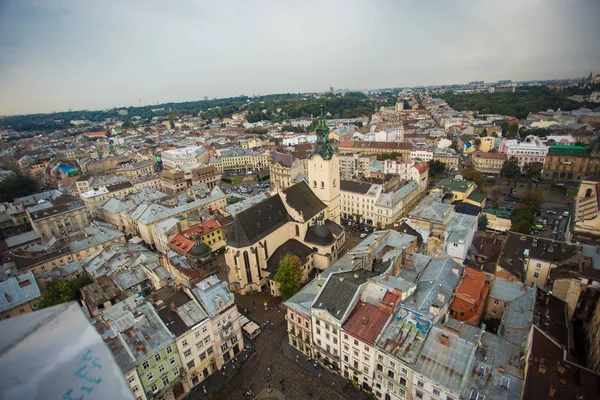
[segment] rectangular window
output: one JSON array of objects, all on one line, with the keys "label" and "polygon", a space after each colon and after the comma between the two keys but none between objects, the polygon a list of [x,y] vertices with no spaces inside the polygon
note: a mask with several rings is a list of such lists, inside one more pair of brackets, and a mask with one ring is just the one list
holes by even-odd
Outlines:
[{"label": "rectangular window", "polygon": [[128,381],[130,384],[134,382],[135,381],[135,377],[130,377]]},{"label": "rectangular window", "polygon": [[174,376],[178,376],[180,372],[178,368],[174,369],[173,372]]},{"label": "rectangular window", "polygon": [[152,373],[148,373],[147,375],[147,379],[148,381],[152,381],[153,379],[154,378]]},{"label": "rectangular window", "polygon": [[191,354],[191,350],[187,349],[189,350],[187,350],[184,352],[184,356],[187,357],[191,356],[192,352]]},{"label": "rectangular window", "polygon": [[160,361],[161,359],[161,358],[160,354],[156,354],[155,357],[155,361]]},{"label": "rectangular window", "polygon": [[435,388],[433,390],[433,394],[438,397],[440,396],[440,390],[439,390]]},{"label": "rectangular window", "polygon": [[171,357],[169,361],[171,365],[173,365],[177,362],[176,361],[175,357]]},{"label": "rectangular window", "polygon": [[195,367],[195,363],[193,359],[192,361],[191,361],[186,364],[188,369],[190,370]]},{"label": "rectangular window", "polygon": [[539,273],[535,272],[534,274],[534,278],[539,278]]},{"label": "rectangular window", "polygon": [[154,393],[158,392],[158,388],[156,384],[153,384],[151,387],[151,391]]},{"label": "rectangular window", "polygon": [[213,354],[213,350],[211,346],[208,350],[207,348],[206,354],[209,356]]},{"label": "rectangular window", "polygon": [[162,381],[165,387],[166,386],[169,384],[169,380],[168,376],[164,376],[162,379]]},{"label": "rectangular window", "polygon": [[165,369],[163,364],[161,364],[160,366],[159,364],[158,371],[162,373],[162,371],[163,373]]},{"label": "rectangular window", "polygon": [[204,352],[200,354],[200,360],[203,361],[207,358],[206,353]]},{"label": "rectangular window", "polygon": [[182,342],[182,346],[184,347],[188,346],[188,344],[187,340],[183,340]]},{"label": "rectangular window", "polygon": [[172,353],[172,348],[173,347],[169,346],[167,347],[166,348],[166,353],[168,354]]},{"label": "rectangular window", "polygon": [[149,363],[148,361],[144,361],[143,364],[142,363],[144,369],[148,369],[149,367]]}]

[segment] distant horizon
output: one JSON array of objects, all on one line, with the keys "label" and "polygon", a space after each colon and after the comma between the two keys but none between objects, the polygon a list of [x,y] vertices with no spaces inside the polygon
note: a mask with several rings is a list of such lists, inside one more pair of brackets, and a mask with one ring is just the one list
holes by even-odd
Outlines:
[{"label": "distant horizon", "polygon": [[183,0],[174,5],[157,0],[104,1],[52,0],[2,0],[0,4],[0,115],[24,115],[59,112],[63,110],[100,110],[139,104],[157,104],[207,97],[227,98],[241,94],[321,92],[330,88],[371,88],[446,85],[477,80],[489,82],[505,79],[520,81],[558,77],[573,79],[600,70],[600,53],[598,49],[600,0],[521,0],[450,2],[443,0],[415,1],[307,0],[301,2],[224,0],[220,2]]},{"label": "distant horizon", "polygon": [[[96,111],[105,111],[119,109],[151,107],[160,107],[170,103],[181,103],[205,101],[202,97],[197,99],[161,102],[157,104],[150,103],[139,105],[134,104],[122,106],[103,107],[99,108],[75,109],[60,110],[48,112],[36,112],[21,114],[0,114],[0,118],[8,117],[34,115],[49,115],[57,113]],[[478,82],[482,80],[474,79],[466,82],[458,83],[406,86],[371,88],[363,88],[359,89],[351,88],[334,88],[334,90],[343,90],[353,92],[405,89],[425,88],[447,86],[467,85],[470,82]],[[214,97],[210,97],[206,100],[217,100],[240,97],[256,97],[291,94],[330,93],[328,89],[320,91],[284,92],[286,91],[261,94],[241,94],[230,96]],[[589,73],[583,76],[570,78],[559,78],[529,79],[522,80],[502,79],[495,81],[484,81],[484,84],[492,84],[507,80],[513,83],[517,83],[538,81],[540,82],[576,80],[588,77]],[[593,76],[597,75],[592,71]]]}]

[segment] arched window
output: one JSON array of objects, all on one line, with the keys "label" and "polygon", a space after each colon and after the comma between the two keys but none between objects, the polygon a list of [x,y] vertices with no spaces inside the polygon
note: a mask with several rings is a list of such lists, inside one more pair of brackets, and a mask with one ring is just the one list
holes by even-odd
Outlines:
[{"label": "arched window", "polygon": [[251,274],[249,258],[248,253],[247,251],[244,251],[243,254],[245,268],[246,272],[247,282],[250,283],[252,282],[252,274]]},{"label": "arched window", "polygon": [[336,187],[336,179],[334,179],[333,182],[333,187]]},{"label": "arched window", "polygon": [[295,236],[297,236],[298,238],[299,234],[299,226],[297,225],[295,225]]},{"label": "arched window", "polygon": [[324,189],[325,187],[324,183],[325,182],[321,181],[321,188]]},{"label": "arched window", "polygon": [[586,198],[591,196],[592,194],[592,189],[587,189],[586,192],[585,196]]},{"label": "arched window", "polygon": [[317,182],[315,181],[313,181],[313,187],[316,188],[317,188]]}]

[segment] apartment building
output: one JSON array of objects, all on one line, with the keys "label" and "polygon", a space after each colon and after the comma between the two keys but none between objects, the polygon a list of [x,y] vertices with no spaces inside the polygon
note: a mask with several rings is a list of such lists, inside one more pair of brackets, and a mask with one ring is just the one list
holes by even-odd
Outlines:
[{"label": "apartment building", "polygon": [[380,185],[346,180],[340,180],[341,202],[341,215],[343,219],[353,221],[357,223],[364,223],[368,225],[375,225],[377,211],[375,205],[382,192],[382,186]]},{"label": "apartment building", "polygon": [[484,173],[496,174],[500,174],[503,164],[508,158],[507,154],[501,153],[492,153],[486,152],[478,151],[474,153],[473,152],[471,160],[472,164],[477,171]]},{"label": "apartment building", "polygon": [[355,179],[358,175],[362,174],[366,174],[368,170],[370,165],[376,160],[376,156],[358,153],[353,153],[351,154],[342,154],[339,156],[340,168],[340,178],[348,180]]},{"label": "apartment building", "polygon": [[550,146],[544,162],[544,169],[542,175],[545,179],[552,179],[559,182],[572,181],[578,181],[587,177],[590,172],[588,168],[591,162],[596,161],[590,157],[590,150],[586,147],[580,146],[559,145],[561,146]]},{"label": "apartment building", "polygon": [[163,191],[168,194],[172,194],[184,191],[187,189],[187,183],[185,178],[185,174],[182,170],[178,169],[168,169],[163,172],[161,178],[161,184]]},{"label": "apartment building", "polygon": [[[127,348],[141,382],[142,389],[148,399],[178,399],[189,390],[182,374],[182,365],[175,341],[174,336],[160,318],[156,310],[139,295],[133,295],[107,309],[102,312],[103,319],[120,337]],[[137,391],[133,390],[135,396]]]},{"label": "apartment building", "polygon": [[136,192],[134,187],[130,182],[126,181],[98,188],[93,189],[80,195],[89,214],[93,216],[97,216],[97,211],[96,209],[97,205],[113,197],[120,197]]},{"label": "apartment building", "polygon": [[280,191],[289,187],[294,183],[296,178],[306,174],[304,163],[300,160],[293,156],[293,154],[273,149],[272,158],[272,162],[270,166],[270,174],[271,190],[276,191]]},{"label": "apartment building", "polygon": [[195,186],[201,184],[205,184],[208,189],[212,189],[220,184],[221,178],[221,174],[217,168],[213,166],[205,166],[201,167],[196,167],[191,170],[191,186]]},{"label": "apartment building", "polygon": [[192,291],[193,295],[211,320],[212,327],[215,357],[215,362],[218,369],[231,360],[243,349],[244,345],[240,321],[240,315],[237,307],[234,302],[234,295],[229,291],[227,282],[221,281],[214,275],[213,275],[196,284]]},{"label": "apartment building", "polygon": [[129,178],[136,178],[143,175],[148,175],[154,173],[154,162],[146,160],[143,161],[133,162],[124,165],[115,170],[115,174],[118,175],[125,176]]},{"label": "apartment building", "polygon": [[0,320],[4,320],[22,315],[37,310],[41,299],[41,293],[35,278],[31,272],[27,272],[16,277],[12,277],[0,282]]},{"label": "apartment building", "polygon": [[49,201],[44,201],[36,205],[27,208],[26,211],[29,221],[34,231],[44,240],[54,237],[63,237],[80,230],[89,225],[90,221],[89,213],[82,200],[71,196],[65,195]]},{"label": "apartment building", "polygon": [[410,160],[410,155],[412,147],[410,143],[400,142],[379,142],[347,141],[343,141],[339,143],[338,149],[341,154],[347,154],[360,153],[369,155],[373,155],[385,153],[394,153],[392,152],[400,153],[403,159]]},{"label": "apartment building", "polygon": [[578,194],[575,200],[574,230],[574,234],[578,239],[582,239],[592,243],[597,242],[600,238],[600,181],[590,180],[583,180],[579,186]]},{"label": "apartment building", "polygon": [[175,168],[181,165],[194,164],[203,165],[208,161],[209,155],[205,148],[202,146],[191,146],[183,148],[163,151],[162,156],[163,167],[166,169],[170,169]]},{"label": "apartment building", "polygon": [[458,171],[459,156],[454,149],[448,148],[435,148],[433,156],[433,160],[441,162],[445,164],[448,171],[454,171],[454,172]]}]

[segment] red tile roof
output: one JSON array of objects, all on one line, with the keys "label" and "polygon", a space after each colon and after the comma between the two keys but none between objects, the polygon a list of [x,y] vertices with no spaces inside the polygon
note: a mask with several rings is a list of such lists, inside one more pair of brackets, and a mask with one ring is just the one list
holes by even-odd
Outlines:
[{"label": "red tile roof", "polygon": [[485,301],[489,292],[489,287],[486,282],[485,274],[472,268],[466,267],[462,282],[455,291],[455,296],[450,306],[450,310],[455,313],[454,317],[460,320],[470,323],[477,323],[483,312]]},{"label": "red tile roof", "polygon": [[196,235],[200,235],[201,237],[217,229],[222,228],[219,222],[215,220],[208,220],[199,225],[193,227],[176,234],[169,240],[169,244],[170,244],[185,253],[189,252],[195,244],[195,240],[194,239]]},{"label": "red tile roof", "polygon": [[342,329],[350,335],[370,345],[374,345],[375,340],[385,325],[390,315],[390,313],[383,311],[378,307],[371,304],[359,301],[354,308],[352,312],[344,324]]}]

